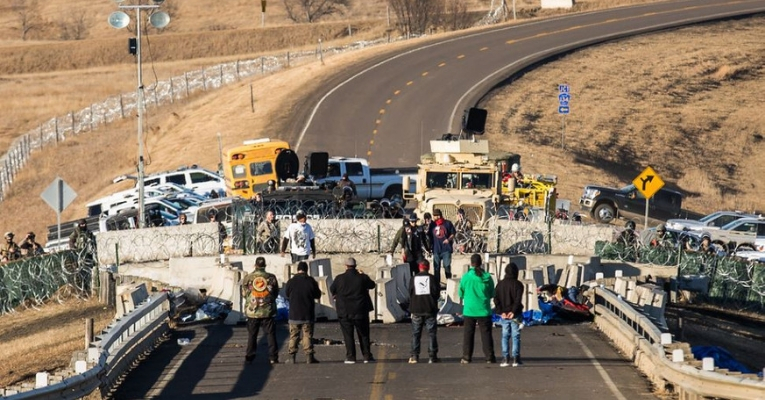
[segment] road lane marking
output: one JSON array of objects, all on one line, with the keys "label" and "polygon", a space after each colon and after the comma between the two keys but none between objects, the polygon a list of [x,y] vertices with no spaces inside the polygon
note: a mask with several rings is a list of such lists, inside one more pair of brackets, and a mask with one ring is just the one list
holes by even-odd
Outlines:
[{"label": "road lane marking", "polygon": [[408,81],[406,84],[406,86],[410,86],[415,82],[411,81]]},{"label": "road lane marking", "polygon": [[380,109],[379,114],[385,114],[385,109]]},{"label": "road lane marking", "polygon": [[466,55],[462,54],[458,56],[457,55],[457,59],[462,59],[466,57],[464,56]]},{"label": "road lane marking", "polygon": [[[372,400],[388,399],[389,397],[383,395],[383,388],[384,384],[382,381],[385,374],[385,359],[387,350],[387,346],[380,346],[380,350],[378,353],[378,359],[375,370],[372,386],[369,399]],[[387,334],[383,333],[381,340],[381,342],[387,342]]]},{"label": "road lane marking", "polygon": [[393,395],[389,394],[386,394],[385,396],[385,400],[393,400]]},{"label": "road lane marking", "polygon": [[391,104],[392,100],[393,99],[387,99],[386,102],[386,104]]},{"label": "road lane marking", "polygon": [[478,50],[480,51],[484,51],[488,50],[488,47],[482,47],[482,48]]},{"label": "road lane marking", "polygon": [[[173,382],[173,381],[178,370],[184,363],[189,356],[195,352],[191,349],[187,347],[183,350],[186,350],[186,353],[178,359],[163,378],[158,385],[154,387],[150,394],[149,392],[148,398],[154,398],[160,396],[165,389],[168,382]],[[206,331],[200,333],[200,337],[197,339],[195,336],[194,340],[198,343],[202,343],[208,335]]]},{"label": "road lane marking", "polygon": [[377,125],[381,124],[382,121],[379,119],[378,118],[375,122],[376,126]]},{"label": "road lane marking", "polygon": [[372,152],[371,151],[367,151],[367,156],[371,156],[372,154]]},{"label": "road lane marking", "polygon": [[440,62],[442,63],[438,64],[438,67],[442,67],[446,65],[446,63],[444,62]]},{"label": "road lane marking", "polygon": [[428,74],[427,70],[426,72],[424,72],[420,75],[424,77],[428,75]]},{"label": "road lane marking", "polygon": [[568,334],[577,342],[598,372],[607,386],[618,400],[627,400],[625,396],[621,393],[613,381],[605,370],[599,362],[592,352],[576,334],[568,327],[566,327]]}]

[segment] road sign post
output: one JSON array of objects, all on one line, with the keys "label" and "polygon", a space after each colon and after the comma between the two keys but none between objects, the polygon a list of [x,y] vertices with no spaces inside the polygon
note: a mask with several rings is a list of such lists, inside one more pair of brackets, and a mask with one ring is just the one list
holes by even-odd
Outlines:
[{"label": "road sign post", "polygon": [[648,228],[649,200],[655,195],[655,193],[663,187],[665,183],[653,169],[649,165],[645,170],[632,181],[635,186],[644,196],[646,201],[645,218],[645,228]]},{"label": "road sign post", "polygon": [[562,136],[561,143],[562,149],[565,149],[565,131],[566,129],[565,118],[570,112],[570,108],[569,104],[571,99],[570,92],[570,88],[568,84],[559,84],[559,90],[558,97],[559,103],[558,112],[561,116],[562,120]]},{"label": "road sign post", "polygon": [[57,218],[57,245],[60,245],[61,235],[61,213],[74,199],[77,195],[72,188],[67,185],[61,178],[57,177],[53,181],[41,194],[41,198],[56,212]]}]

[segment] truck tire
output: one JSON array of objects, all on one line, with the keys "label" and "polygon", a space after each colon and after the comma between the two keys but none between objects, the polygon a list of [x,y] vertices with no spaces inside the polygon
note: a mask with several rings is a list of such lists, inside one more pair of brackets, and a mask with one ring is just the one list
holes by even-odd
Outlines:
[{"label": "truck tire", "polygon": [[398,185],[396,184],[389,186],[386,190],[384,198],[391,199],[397,195],[403,202],[403,192],[402,185]]},{"label": "truck tire", "polygon": [[600,203],[594,208],[593,213],[593,217],[598,223],[602,223],[607,224],[612,222],[616,217],[616,211],[614,206],[609,203]]}]

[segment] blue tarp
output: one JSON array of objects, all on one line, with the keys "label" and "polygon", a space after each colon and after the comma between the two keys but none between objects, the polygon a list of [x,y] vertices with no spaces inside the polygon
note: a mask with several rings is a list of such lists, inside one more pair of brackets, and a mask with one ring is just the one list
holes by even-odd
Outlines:
[{"label": "blue tarp", "polygon": [[[700,360],[709,357],[713,358],[716,367],[732,371],[736,371],[747,374],[756,373],[756,371],[754,371],[749,368],[735,359],[728,351],[721,347],[715,346],[693,346],[691,349],[695,359]],[[760,371],[758,375],[762,378],[762,371]]]}]

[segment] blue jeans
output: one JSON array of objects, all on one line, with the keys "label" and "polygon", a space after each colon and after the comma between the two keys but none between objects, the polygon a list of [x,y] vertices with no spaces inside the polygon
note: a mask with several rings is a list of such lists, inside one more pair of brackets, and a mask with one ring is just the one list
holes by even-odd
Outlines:
[{"label": "blue jeans", "polygon": [[411,314],[413,333],[411,356],[418,358],[420,353],[420,346],[422,329],[424,323],[429,335],[429,344],[428,353],[430,358],[437,357],[438,352],[437,333],[437,323],[435,314]]},{"label": "blue jeans", "polygon": [[441,263],[443,263],[445,274],[445,278],[447,279],[451,278],[451,264],[452,252],[443,252],[441,253],[433,253],[434,276],[440,281],[441,277],[440,276],[441,267]]},{"label": "blue jeans", "polygon": [[510,357],[509,344],[510,339],[512,338],[512,357],[520,357],[520,350],[521,342],[519,324],[516,320],[500,319],[500,323],[502,327],[502,335],[501,348],[503,357]]}]

